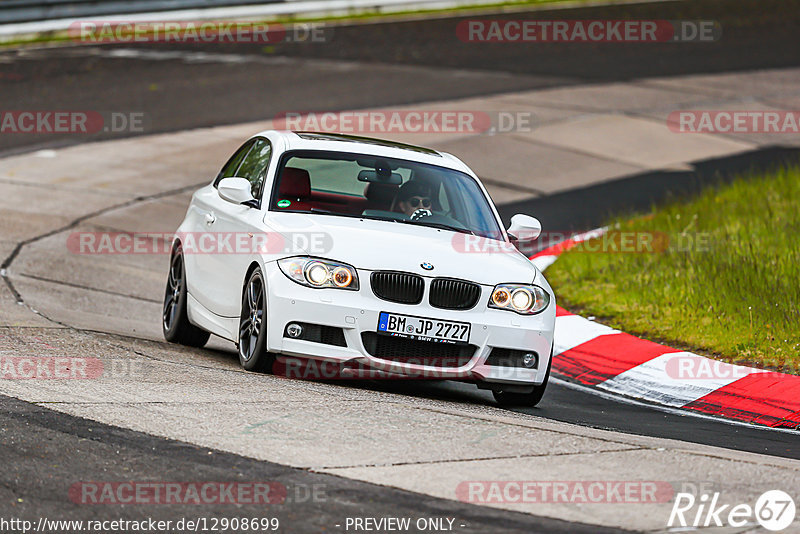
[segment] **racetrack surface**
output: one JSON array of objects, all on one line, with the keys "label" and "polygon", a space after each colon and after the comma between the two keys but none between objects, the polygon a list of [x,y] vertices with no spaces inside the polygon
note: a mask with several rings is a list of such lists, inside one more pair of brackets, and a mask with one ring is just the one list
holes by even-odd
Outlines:
[{"label": "racetrack surface", "polygon": [[[430,517],[454,519],[454,530],[461,532],[487,532],[510,533],[555,532],[602,533],[620,530],[537,517],[527,514],[496,510],[446,499],[420,498],[417,494],[340,477],[303,470],[170,440],[160,439],[144,434],[62,414],[8,397],[0,396],[3,409],[0,419],[5,467],[0,475],[0,501],[17,503],[12,515],[36,522],[38,518],[105,521],[122,519],[137,520],[147,517],[157,521],[219,517],[253,518],[258,517],[279,518],[283,531],[299,532],[344,531],[347,517]],[[132,481],[261,482],[277,483],[285,487],[285,502],[266,507],[262,504],[130,505],[122,507],[99,504],[79,507],[74,500],[64,498],[77,481],[104,481],[108,480]]]},{"label": "racetrack surface", "polygon": [[[0,96],[17,110],[39,109],[46,101],[48,109],[144,112],[148,115],[148,134],[192,128],[270,119],[283,112],[374,108],[530,89],[640,80],[657,77],[783,68],[800,65],[800,49],[796,30],[800,17],[800,0],[683,0],[676,1],[562,10],[542,9],[527,14],[521,13],[331,27],[326,42],[264,45],[243,43],[190,45],[164,42],[87,47],[30,48],[0,52]],[[471,19],[592,19],[695,20],[716,21],[723,29],[722,39],[709,43],[585,43],[490,44],[461,42],[455,35],[459,22]],[[0,154],[44,146],[86,142],[81,136],[15,134],[0,137]],[[109,131],[92,138],[111,138],[120,136]]]},{"label": "racetrack surface", "polygon": [[[146,110],[153,120],[147,134],[270,118],[281,111],[379,107],[540,88],[671,74],[797,66],[800,62],[796,35],[786,29],[794,23],[781,9],[799,11],[795,2],[751,3],[733,2],[677,2],[658,7],[631,7],[614,9],[658,9],[658,17],[730,20],[730,39],[714,45],[713,52],[699,52],[686,61],[684,53],[663,45],[662,65],[652,65],[652,49],[613,47],[604,50],[605,64],[589,61],[597,54],[578,47],[547,48],[547,62],[497,47],[470,59],[471,49],[449,47],[445,38],[433,50],[415,48],[419,35],[431,35],[430,21],[336,29],[337,47],[274,50],[283,58],[263,58],[243,49],[213,51],[252,57],[241,63],[220,58],[204,61],[175,48],[179,55],[110,57],[109,47],[2,53],[0,71],[16,75],[0,78],[4,102],[13,102],[16,109],[36,109],[45,100],[51,109]],[[5,498],[34,502],[42,485],[98,478],[151,479],[167,474],[178,480],[229,479],[232,471],[252,473],[251,479],[288,480],[290,484],[308,484],[324,478],[335,498],[318,507],[280,510],[298,531],[317,531],[347,515],[445,515],[463,518],[469,530],[552,531],[580,529],[580,525],[479,508],[447,500],[433,500],[400,490],[309,472],[324,465],[298,470],[233,454],[213,452],[214,462],[206,462],[208,450],[94,422],[57,412],[83,413],[92,420],[103,417],[96,397],[69,407],[40,398],[37,406],[4,397],[3,448],[19,460],[3,482]],[[800,459],[796,435],[665,413],[645,406],[617,402],[553,383],[540,407],[508,414],[514,417],[532,417],[532,427],[545,420],[761,454],[767,457]],[[500,206],[504,216],[523,211],[537,214],[549,228],[582,229],[601,223],[607,213],[622,207],[642,208],[669,195],[686,193],[721,177],[798,158],[793,148],[764,148],[740,155],[712,159],[689,170],[646,171],[590,187],[525,198]],[[489,411],[489,419],[504,417],[491,406],[491,395],[464,384],[389,383],[324,384],[346,395],[388,395],[419,404],[434,403],[439,407],[468,402]],[[211,349],[172,356],[186,365],[220,370],[236,367],[230,347],[215,342]],[[0,138],[0,149],[7,154],[80,143],[87,139],[18,136]],[[59,289],[28,276],[18,288],[23,296],[58,291],[62,298],[104,300],[83,284]],[[170,220],[181,217],[191,185],[165,197]],[[132,203],[146,208],[119,219],[92,219],[100,227],[147,219],[149,197]],[[77,510],[64,501],[61,486],[47,500],[55,515]],[[69,451],[76,451],[57,472],[39,459]],[[40,230],[23,237],[37,253],[49,244]],[[117,191],[88,190],[87,205],[106,205],[96,196],[115,195]],[[159,294],[136,295],[143,309],[156,306]],[[65,210],[64,226],[92,210]],[[7,323],[46,327],[52,323],[27,318]],[[148,261],[148,277],[162,276],[161,263]],[[134,463],[134,471],[118,471],[120,456]],[[4,239],[0,251],[5,259],[16,249]],[[40,503],[25,510],[32,515],[47,511]],[[762,17],[748,17],[755,5],[764,6]],[[46,257],[50,269],[59,265],[58,255]],[[115,326],[96,324],[94,330],[119,331]],[[121,270],[132,274],[138,267],[123,263]],[[151,45],[151,50],[164,53],[166,45]],[[161,509],[167,518],[182,510]],[[608,12],[582,11],[585,18]],[[129,338],[110,338],[126,347]],[[107,416],[124,416],[125,406]],[[119,306],[110,294],[109,311]],[[188,184],[206,181],[197,168],[197,179]],[[145,513],[131,508],[131,518]],[[35,231],[40,221],[28,221]],[[103,510],[113,518],[118,510]]]}]

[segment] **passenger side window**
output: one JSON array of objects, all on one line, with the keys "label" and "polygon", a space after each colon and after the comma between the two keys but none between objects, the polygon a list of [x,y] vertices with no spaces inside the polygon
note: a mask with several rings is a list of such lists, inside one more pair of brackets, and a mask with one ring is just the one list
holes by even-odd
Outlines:
[{"label": "passenger side window", "polygon": [[252,148],[242,162],[237,172],[237,176],[247,179],[251,185],[251,191],[254,198],[259,198],[271,155],[271,145],[267,139],[261,138],[257,138]]},{"label": "passenger side window", "polygon": [[256,141],[257,140],[250,140],[237,150],[224,166],[215,179],[214,184],[215,189],[217,187],[219,182],[224,178],[235,177],[241,163]]}]

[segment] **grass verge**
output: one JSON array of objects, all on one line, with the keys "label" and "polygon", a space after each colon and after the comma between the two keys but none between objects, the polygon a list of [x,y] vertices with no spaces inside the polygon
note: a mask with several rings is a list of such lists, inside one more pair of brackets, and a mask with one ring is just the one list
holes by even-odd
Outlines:
[{"label": "grass verge", "polygon": [[546,274],[562,304],[579,313],[595,315],[605,323],[632,334],[705,353],[721,359],[800,374],[800,167],[791,167],[767,175],[742,177],[730,184],[707,190],[689,202],[673,202],[637,219],[611,221],[611,238],[594,240],[561,256]]}]

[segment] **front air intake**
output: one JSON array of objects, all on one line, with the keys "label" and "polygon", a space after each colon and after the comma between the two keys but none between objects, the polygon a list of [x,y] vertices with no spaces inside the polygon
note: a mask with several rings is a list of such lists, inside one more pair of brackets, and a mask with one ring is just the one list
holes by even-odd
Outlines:
[{"label": "front air intake", "polygon": [[370,280],[373,293],[380,299],[392,302],[404,304],[418,304],[422,301],[424,290],[424,279],[418,275],[407,273],[388,271],[380,271],[372,273]]},{"label": "front air intake", "polygon": [[467,310],[473,308],[477,303],[480,297],[481,289],[479,285],[462,280],[442,278],[438,278],[432,281],[429,299],[431,306],[438,308],[456,310]]}]

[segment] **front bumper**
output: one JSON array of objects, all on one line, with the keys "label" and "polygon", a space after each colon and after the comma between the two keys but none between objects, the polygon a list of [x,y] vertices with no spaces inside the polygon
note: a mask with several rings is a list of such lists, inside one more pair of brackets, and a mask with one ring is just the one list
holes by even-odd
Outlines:
[{"label": "front bumper", "polygon": [[[267,348],[271,352],[350,365],[360,365],[388,373],[421,377],[464,380],[517,385],[540,385],[544,380],[550,357],[555,321],[555,305],[553,301],[543,313],[532,316],[524,316],[507,311],[488,309],[487,304],[492,287],[482,286],[482,295],[477,305],[471,310],[446,310],[432,307],[428,303],[429,279],[422,303],[413,306],[384,301],[374,295],[369,285],[371,271],[359,270],[361,288],[357,291],[307,288],[289,280],[279,269],[276,263],[268,263],[264,270],[268,288],[268,329]],[[469,344],[477,348],[468,362],[460,367],[438,367],[385,360],[371,355],[365,348],[361,333],[376,332],[380,311],[472,323]],[[284,337],[285,327],[293,321],[342,328],[347,346],[343,347]],[[486,361],[493,348],[500,348],[535,352],[539,355],[537,369],[488,365]]]}]

